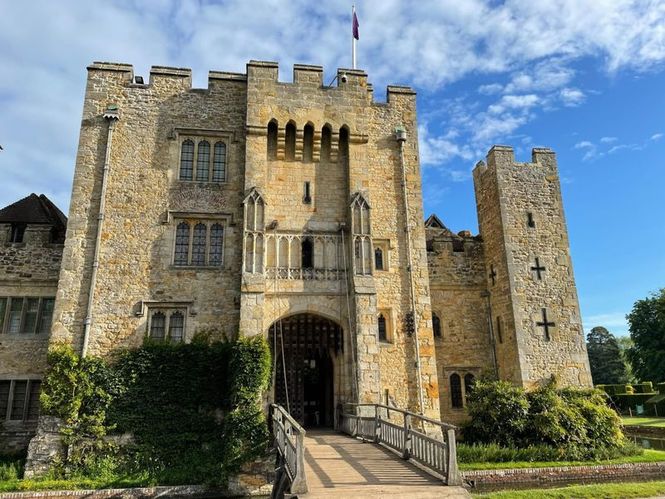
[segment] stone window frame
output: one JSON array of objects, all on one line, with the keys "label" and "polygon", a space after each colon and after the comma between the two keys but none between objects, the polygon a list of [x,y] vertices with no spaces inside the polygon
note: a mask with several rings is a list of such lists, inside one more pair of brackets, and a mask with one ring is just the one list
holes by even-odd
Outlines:
[{"label": "stone window frame", "polygon": [[[480,369],[478,368],[467,368],[454,368],[447,370],[445,378],[447,385],[449,394],[447,403],[449,408],[454,411],[462,411],[466,409],[468,404],[467,403],[468,396],[467,389],[467,378],[469,375],[473,377],[474,382],[478,380]],[[453,375],[457,375],[460,380],[460,386],[461,406],[453,406],[452,385],[451,380]]]},{"label": "stone window frame", "polygon": [[[146,315],[147,318],[146,323],[145,338],[151,341],[163,342],[184,343],[188,337],[187,331],[188,321],[187,317],[193,314],[191,310],[191,302],[144,302],[142,306],[146,309],[139,315]],[[163,338],[154,338],[151,332],[153,316],[159,313],[164,314],[164,334]],[[176,342],[171,336],[172,325],[171,320],[174,315],[180,313],[183,321],[181,337]]]},{"label": "stone window frame", "polygon": [[[172,233],[172,239],[170,261],[170,265],[172,269],[204,269],[217,270],[225,268],[225,257],[227,250],[227,236],[229,228],[232,224],[231,216],[226,214],[195,213],[179,212],[169,212],[166,223],[173,226]],[[177,233],[179,225],[183,222],[189,225],[187,260],[187,264],[176,263],[176,253]],[[196,226],[200,224],[204,224],[206,228],[206,232],[204,264],[193,263],[194,236]],[[221,225],[222,231],[221,254],[219,259],[219,263],[211,263],[211,252],[212,246],[211,242],[212,230],[214,225]]]},{"label": "stone window frame", "polygon": [[[17,337],[29,337],[34,336],[49,335],[51,330],[55,300],[55,296],[0,296],[0,335],[9,335]],[[20,317],[17,331],[10,331],[11,315],[14,302],[21,301],[21,311],[16,310],[13,312],[20,312]],[[26,321],[26,317],[31,310],[28,308],[30,300],[37,300],[36,310],[34,310],[34,323],[30,331],[25,331]],[[50,311],[47,307],[50,302]],[[45,317],[48,317],[47,322],[45,323]]]},{"label": "stone window frame", "polygon": [[[392,309],[382,308],[377,310],[377,322],[376,337],[378,345],[387,346],[392,346],[394,342],[394,320],[393,313]],[[386,340],[381,340],[380,338],[378,324],[378,320],[380,316],[383,316],[385,320],[386,330]]]},{"label": "stone window frame", "polygon": [[[374,271],[383,272],[390,272],[391,269],[390,264],[390,260],[392,247],[390,239],[373,239],[372,243],[373,247],[372,262]],[[378,268],[376,264],[376,251],[378,248],[382,253],[382,260],[383,265],[382,268]]]},{"label": "stone window frame", "polygon": [[[41,376],[37,375],[13,375],[10,377],[0,377],[0,425],[3,424],[7,426],[14,425],[18,425],[29,422],[37,422],[40,410],[39,399],[39,395],[41,390],[42,380]],[[16,384],[26,382],[26,389],[22,405],[20,418],[15,418],[13,413],[14,408]],[[37,390],[34,389],[36,383]]]},{"label": "stone window frame", "polygon": [[[229,167],[230,145],[233,141],[234,133],[220,130],[186,129],[181,129],[175,128],[173,135],[178,142],[176,165],[176,178],[179,182],[190,183],[219,185],[228,184],[229,180]],[[192,159],[192,174],[191,179],[185,179],[181,178],[181,170],[182,148],[183,144],[188,140],[193,142],[194,148]],[[197,180],[198,172],[199,146],[203,142],[207,142],[209,146],[207,165],[208,175],[208,180]],[[219,180],[215,180],[216,148],[219,143],[224,144],[224,172],[223,179]]]}]

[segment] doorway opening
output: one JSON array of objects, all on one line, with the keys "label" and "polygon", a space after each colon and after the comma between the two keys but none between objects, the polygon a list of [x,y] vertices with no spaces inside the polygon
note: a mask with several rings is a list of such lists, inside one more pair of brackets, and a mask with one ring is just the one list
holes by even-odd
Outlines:
[{"label": "doorway opening", "polygon": [[276,321],[269,329],[269,340],[276,363],[274,391],[274,401],[288,410],[294,419],[306,427],[332,427],[334,420],[334,384],[335,358],[343,351],[343,339],[342,328],[333,321],[314,314],[299,314]]}]

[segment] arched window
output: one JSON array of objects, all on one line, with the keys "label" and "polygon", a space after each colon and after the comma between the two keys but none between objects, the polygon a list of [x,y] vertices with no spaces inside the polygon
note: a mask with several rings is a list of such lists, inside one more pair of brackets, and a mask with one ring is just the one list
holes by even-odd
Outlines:
[{"label": "arched window", "polygon": [[357,275],[370,275],[373,269],[372,260],[373,256],[372,243],[370,235],[370,220],[369,205],[360,193],[356,193],[353,198],[351,205],[351,211],[352,229],[354,249],[354,273]]},{"label": "arched window", "polygon": [[172,313],[169,319],[169,339],[173,342],[180,342],[183,340],[184,330],[184,316],[181,312],[177,311],[177,312]]},{"label": "arched window", "polygon": [[276,120],[271,120],[268,125],[267,146],[267,155],[269,160],[275,160],[277,157],[278,128]]},{"label": "arched window", "polygon": [[459,375],[454,372],[450,377],[450,387],[451,403],[453,408],[462,408],[463,406],[462,392],[461,383],[461,379]]},{"label": "arched window", "polygon": [[378,270],[384,270],[383,255],[383,251],[382,249],[377,247],[375,250],[375,269]]},{"label": "arched window", "polygon": [[196,179],[196,181],[208,181],[209,179],[210,148],[210,143],[204,140],[198,143]]},{"label": "arched window", "polygon": [[378,331],[379,341],[386,342],[388,341],[387,334],[387,325],[385,316],[381,313],[378,317]]},{"label": "arched window", "polygon": [[165,324],[166,318],[163,312],[156,312],[151,316],[150,329],[150,338],[156,340],[163,340],[165,337]]},{"label": "arched window", "polygon": [[309,123],[304,126],[303,159],[304,162],[313,162],[313,150],[314,132],[314,128],[312,124]]},{"label": "arched window", "polygon": [[349,132],[348,127],[344,126],[340,129],[339,138],[339,163],[343,165],[348,165],[349,157]]},{"label": "arched window", "polygon": [[198,223],[194,228],[193,234],[192,251],[192,259],[191,261],[192,265],[205,265],[206,241],[206,234],[207,230],[206,225],[202,223]]},{"label": "arched window", "polygon": [[321,161],[329,161],[330,157],[332,137],[332,130],[329,125],[325,125],[322,129],[321,142]]},{"label": "arched window", "polygon": [[295,160],[296,136],[296,127],[293,122],[289,122],[286,126],[285,133],[285,160]]},{"label": "arched window", "polygon": [[210,231],[210,250],[209,261],[210,265],[222,265],[223,247],[223,226],[220,224],[213,224]]},{"label": "arched window", "polygon": [[179,176],[180,180],[192,180],[193,176],[194,143],[192,140],[185,140],[181,146],[180,170],[180,174]]},{"label": "arched window", "polygon": [[471,373],[467,373],[464,377],[465,396],[465,400],[468,400],[468,398],[472,391],[475,383],[475,376]]},{"label": "arched window", "polygon": [[187,265],[189,262],[189,238],[190,228],[188,222],[182,222],[177,225],[174,257],[174,265]]},{"label": "arched window", "polygon": [[302,268],[313,268],[313,245],[311,239],[306,238],[302,240],[301,247],[301,264]]},{"label": "arched window", "polygon": [[226,144],[223,142],[217,142],[214,147],[213,165],[212,180],[214,182],[224,182],[226,179]]},{"label": "arched window", "polygon": [[442,338],[442,334],[441,323],[440,319],[436,313],[432,313],[432,322],[433,332],[434,338]]}]

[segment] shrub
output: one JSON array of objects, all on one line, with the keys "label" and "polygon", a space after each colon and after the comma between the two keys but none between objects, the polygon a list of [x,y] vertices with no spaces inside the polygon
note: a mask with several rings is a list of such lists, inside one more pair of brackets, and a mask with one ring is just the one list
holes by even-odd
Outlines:
[{"label": "shrub", "polygon": [[582,390],[569,388],[558,390],[554,380],[528,393],[505,382],[495,382],[479,381],[469,400],[469,414],[471,419],[464,429],[464,441],[472,443],[495,444],[507,448],[547,447],[551,456],[559,456],[555,460],[587,460],[620,453],[626,442],[621,431],[621,422],[616,413],[606,405],[606,395],[597,390]]},{"label": "shrub", "polygon": [[504,381],[494,381],[478,380],[469,396],[468,407],[470,422],[464,429],[464,437],[466,441],[492,443],[509,446],[514,445],[522,441],[528,419],[529,404],[524,390]]}]

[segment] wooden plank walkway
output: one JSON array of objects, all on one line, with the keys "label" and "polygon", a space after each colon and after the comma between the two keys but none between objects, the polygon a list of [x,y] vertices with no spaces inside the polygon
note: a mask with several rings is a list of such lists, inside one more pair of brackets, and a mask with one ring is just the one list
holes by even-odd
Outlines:
[{"label": "wooden plank walkway", "polygon": [[330,430],[308,431],[305,440],[305,467],[309,492],[304,498],[313,499],[334,497],[373,498],[389,497],[428,498],[467,498],[471,496],[461,487],[447,487],[439,480],[381,446],[371,443],[364,443],[360,440]]}]

